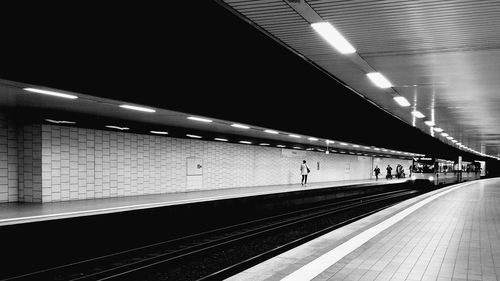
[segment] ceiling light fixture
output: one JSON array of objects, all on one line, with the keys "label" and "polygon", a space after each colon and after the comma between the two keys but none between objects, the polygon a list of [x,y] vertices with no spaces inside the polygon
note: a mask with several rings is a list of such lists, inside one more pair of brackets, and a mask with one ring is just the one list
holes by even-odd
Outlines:
[{"label": "ceiling light fixture", "polygon": [[392,85],[381,73],[377,72],[372,72],[366,74],[371,81],[378,87],[383,88],[388,88],[392,87]]},{"label": "ceiling light fixture", "polygon": [[289,134],[290,137],[297,138],[301,138],[301,136],[292,134]]},{"label": "ceiling light fixture", "polygon": [[189,134],[186,134],[187,137],[194,138],[203,138],[201,136]]},{"label": "ceiling light fixture", "polygon": [[246,144],[252,144],[252,142],[248,141],[239,141],[239,143]]},{"label": "ceiling light fixture", "polygon": [[121,109],[122,108],[133,110],[139,111],[152,113],[157,112],[154,109],[143,107],[128,105],[120,105]]},{"label": "ceiling light fixture", "polygon": [[393,98],[400,106],[405,107],[409,106],[411,105],[405,97],[401,96],[395,96],[397,97],[393,97]]},{"label": "ceiling light fixture", "polygon": [[188,117],[187,118],[187,119],[201,122],[209,123],[213,122],[212,120],[204,118],[198,117],[190,116]]},{"label": "ceiling light fixture", "polygon": [[127,127],[122,127],[110,125],[106,125],[105,127],[113,129],[124,130],[129,130],[129,128]]},{"label": "ceiling light fixture", "polygon": [[70,121],[60,120],[62,121],[57,120],[47,119],[44,120],[51,123],[60,124],[74,124],[77,122]]},{"label": "ceiling light fixture", "polygon": [[226,142],[229,140],[222,138],[214,138],[214,140]]},{"label": "ceiling light fixture", "polygon": [[450,135],[446,133],[441,133],[441,136],[446,137]]},{"label": "ceiling light fixture", "polygon": [[444,129],[442,129],[438,127],[434,127],[433,129],[434,131],[439,133],[444,131],[442,130]]},{"label": "ceiling light fixture", "polygon": [[237,124],[235,123],[230,125],[233,127],[243,129],[250,129],[250,127],[240,124]]},{"label": "ceiling light fixture", "polygon": [[423,118],[426,116],[424,115],[419,111],[415,110],[410,113],[415,116],[417,118]]},{"label": "ceiling light fixture", "polygon": [[53,91],[39,89],[33,88],[23,88],[23,90],[30,92],[53,96],[64,98],[73,99],[77,99],[78,97],[78,96],[67,94],[57,92]]},{"label": "ceiling light fixture", "polygon": [[264,130],[265,133],[274,134],[279,134],[279,132],[274,130],[269,130],[268,129]]},{"label": "ceiling light fixture", "polygon": [[431,120],[423,122],[428,126],[431,127],[435,126],[435,125],[434,121],[429,121]]},{"label": "ceiling light fixture", "polygon": [[311,24],[311,27],[318,33],[331,45],[338,51],[343,54],[348,54],[355,53],[356,49],[332,26],[329,22],[319,22]]},{"label": "ceiling light fixture", "polygon": [[154,134],[166,135],[169,133],[165,131],[149,131]]},{"label": "ceiling light fixture", "polygon": [[318,139],[313,137],[309,137],[308,140],[313,141],[318,141]]}]

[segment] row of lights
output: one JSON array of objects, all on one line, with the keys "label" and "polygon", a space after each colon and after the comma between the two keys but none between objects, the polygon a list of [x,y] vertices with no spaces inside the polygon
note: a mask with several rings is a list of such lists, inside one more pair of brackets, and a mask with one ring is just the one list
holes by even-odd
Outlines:
[{"label": "row of lights", "polygon": [[[328,22],[319,22],[311,24],[311,27],[318,33],[331,45],[338,51],[343,54],[351,54],[356,52],[356,50],[335,28]],[[366,74],[369,79],[378,87],[383,88],[389,88],[393,86],[386,77],[379,72],[371,72]],[[406,107],[411,105],[408,101],[404,96],[397,96],[393,98],[400,106]],[[417,111],[413,111],[412,114],[419,118],[425,117],[421,112]]]},{"label": "row of lights", "polygon": [[[320,22],[311,24],[311,27],[339,52],[343,54],[351,54],[356,52],[356,50],[329,22]],[[444,132],[441,128],[435,127],[434,121],[425,121],[426,125],[430,126],[433,131],[440,133],[444,137],[451,141],[462,149],[487,157],[496,158],[494,159],[500,160],[500,158],[488,155],[467,147],[463,145]],[[392,83],[383,75],[378,72],[373,72],[365,74],[377,87],[384,88],[388,88],[393,87]],[[392,98],[401,106],[406,107],[411,105],[407,99],[403,96],[398,95]],[[425,118],[424,114],[417,110],[414,110],[410,113],[417,118]]]},{"label": "row of lights", "polygon": [[[363,146],[363,148],[369,150],[371,149],[379,151],[381,150],[385,152],[389,152],[397,154],[402,154],[414,156],[423,156],[423,154],[412,153],[383,149],[378,148],[374,147]],[[214,122],[212,120],[204,118],[191,116],[186,119],[208,123]],[[245,125],[233,123],[233,124],[229,125],[236,128],[245,129],[253,129],[250,127]],[[264,129],[263,132],[271,134],[284,134],[277,131],[276,130]],[[302,138],[302,136],[294,134],[288,134],[289,137],[296,138]],[[319,139],[314,137],[308,137],[307,139],[310,141],[319,141]],[[335,143],[335,141],[329,140],[324,140],[327,145]],[[339,142],[339,145],[344,146],[349,146],[349,144],[344,142]],[[362,146],[355,144],[350,144],[354,148],[359,148]],[[298,149],[302,149],[299,147],[292,147]],[[328,151],[330,150],[325,150]]]},{"label": "row of lights", "polygon": [[[61,120],[45,119],[45,121],[56,124],[76,124],[76,122],[72,121]],[[110,129],[114,129],[122,131],[131,130],[127,127],[123,127],[112,125],[106,125],[105,127]],[[336,152],[344,154],[348,153],[353,154],[369,156],[369,154],[363,153],[356,153],[330,149],[328,152]],[[169,133],[165,131],[153,131],[153,130],[149,132],[153,134],[164,135],[168,135]],[[190,138],[201,139],[204,137],[192,134],[186,134],[185,136]],[[212,140],[223,142],[227,142],[230,140],[223,138],[215,138]],[[316,150],[322,152],[326,151],[318,148],[306,148],[305,150],[309,151]],[[242,144],[247,144],[249,145],[254,143],[250,141],[246,141],[242,140],[243,141],[237,141]],[[415,154],[406,152],[397,152],[397,153],[414,156],[419,154]],[[258,146],[270,146],[270,143],[259,143]],[[298,149],[300,150],[304,148],[297,146],[292,146],[289,148]],[[275,146],[281,148],[286,148],[286,145],[279,144]],[[351,145],[354,147],[361,147],[358,145]],[[372,155],[382,157],[385,155]],[[343,145],[349,145],[344,143],[340,143]],[[380,150],[382,149],[375,148],[375,150]],[[387,149],[383,149],[383,151],[388,151]],[[366,147],[364,148],[370,149],[370,147]],[[397,151],[390,151],[393,152]]]},{"label": "row of lights", "polygon": [[[31,92],[70,99],[77,99],[77,96],[51,91],[33,88],[24,88],[24,90]],[[390,152],[396,154],[402,154],[410,156],[424,156],[421,154],[413,153],[390,150],[373,147],[363,146],[364,149],[368,150],[372,149],[376,151]],[[157,112],[153,109],[139,106],[124,104],[119,106],[119,107],[127,109],[150,113]],[[186,119],[206,123],[212,123],[212,119],[194,116],[190,116]],[[69,121],[61,121],[49,119],[44,119],[48,122],[59,124],[75,124],[75,122]],[[105,128],[114,129],[122,131],[128,130],[131,128],[112,125],[106,125]],[[233,123],[229,126],[240,129],[253,129],[249,126],[237,123]],[[276,135],[281,134],[285,134],[275,130],[265,129],[263,132]],[[168,132],[164,131],[149,131],[153,134],[164,135],[168,135]],[[187,137],[199,139],[203,138],[202,136],[190,134],[186,134]],[[300,139],[302,136],[294,134],[286,134],[290,137]],[[319,141],[319,139],[314,137],[308,137],[308,141]],[[329,140],[325,140],[326,145],[332,144],[336,141]],[[253,144],[251,141],[239,141],[239,143],[246,144]],[[215,138],[216,141],[228,141],[227,139],[221,138]],[[344,146],[348,146],[350,145],[344,142],[339,142],[339,145]],[[354,148],[359,148],[362,146],[355,144],[350,144]],[[268,146],[268,143],[258,143],[262,146]],[[302,149],[302,148],[294,145],[293,149]],[[277,147],[287,147],[284,145],[277,145]],[[326,153],[328,153],[330,149],[326,149]]]},{"label": "row of lights", "polygon": [[[331,152],[345,154],[362,155],[369,156],[369,154],[359,152],[355,153],[351,151],[348,152],[346,151],[330,149],[325,150],[318,148],[306,148],[305,150],[311,151],[314,150],[327,153]],[[423,154],[419,154],[406,152],[397,151],[373,147],[363,146],[364,149],[372,149],[376,151],[390,152],[396,154],[404,154],[407,157],[416,156],[424,156]],[[46,119],[44,120],[51,123],[60,124],[77,124],[73,121],[60,120]],[[105,127],[110,129],[114,129],[122,131],[130,130],[130,127],[123,127],[112,125],[106,125]],[[169,133],[165,131],[156,131],[152,130],[149,132],[153,134],[164,135],[168,135]],[[187,134],[184,136],[191,138],[199,139],[203,139],[203,137],[198,135],[191,134]],[[214,138],[215,141],[227,142],[230,140],[223,138]],[[238,142],[242,144],[255,144],[252,142],[243,140]],[[264,146],[270,146],[270,143],[260,143],[257,145]],[[290,146],[290,148],[297,149],[304,149],[303,147],[295,146]],[[279,144],[275,146],[281,148],[286,148],[286,145]],[[343,142],[339,142],[340,145],[345,146],[349,146],[349,144]],[[360,145],[352,144],[351,146],[354,148],[360,148]],[[194,120],[201,121],[199,117],[195,117],[193,118],[187,118]],[[377,155],[375,154],[371,156],[379,157],[383,157],[388,155]],[[307,139],[318,140],[320,139],[314,138],[309,138]],[[328,143],[335,143],[329,140]],[[401,158],[405,156],[401,155]]]}]

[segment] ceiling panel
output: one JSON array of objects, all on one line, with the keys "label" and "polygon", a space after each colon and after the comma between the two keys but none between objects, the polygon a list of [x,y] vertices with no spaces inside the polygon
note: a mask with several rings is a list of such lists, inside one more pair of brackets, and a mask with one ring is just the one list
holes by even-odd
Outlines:
[{"label": "ceiling panel", "polygon": [[[483,153],[500,156],[500,80],[497,75],[500,71],[500,1],[394,1],[364,0],[354,1],[332,0],[293,0],[237,1],[226,0],[226,4],[252,23],[328,72],[358,93],[404,121],[450,144],[448,140],[433,132],[422,121],[431,120],[463,144]],[[309,24],[318,19],[331,22],[357,50],[357,54],[346,56],[340,54],[314,32]],[[395,86],[387,90],[376,88],[364,75],[370,71],[378,71],[384,74]],[[410,109],[400,107],[391,99],[395,94],[405,96],[412,104]],[[417,109],[426,115],[426,119],[415,119],[409,111]]]}]

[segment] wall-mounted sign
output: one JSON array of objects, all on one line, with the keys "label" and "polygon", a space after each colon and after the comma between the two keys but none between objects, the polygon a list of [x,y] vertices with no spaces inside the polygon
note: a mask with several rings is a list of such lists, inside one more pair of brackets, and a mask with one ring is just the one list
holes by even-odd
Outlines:
[{"label": "wall-mounted sign", "polygon": [[203,163],[201,158],[190,157],[188,158],[187,159],[187,174],[188,176],[195,175],[202,175],[203,173]]}]

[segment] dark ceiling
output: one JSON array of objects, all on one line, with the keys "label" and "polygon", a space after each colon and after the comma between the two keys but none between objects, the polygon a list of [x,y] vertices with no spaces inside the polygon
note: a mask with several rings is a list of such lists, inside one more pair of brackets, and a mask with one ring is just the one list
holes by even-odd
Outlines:
[{"label": "dark ceiling", "polygon": [[61,89],[100,97],[123,100],[151,106],[309,135],[389,148],[435,155],[455,160],[458,154],[477,159],[481,158],[453,148],[421,132],[363,99],[320,70],[285,48],[213,1],[169,1],[167,5],[162,4],[137,6],[123,3],[113,6],[49,6],[12,7],[1,20],[4,41],[0,46],[0,51],[3,55],[0,65],[0,78]]}]

